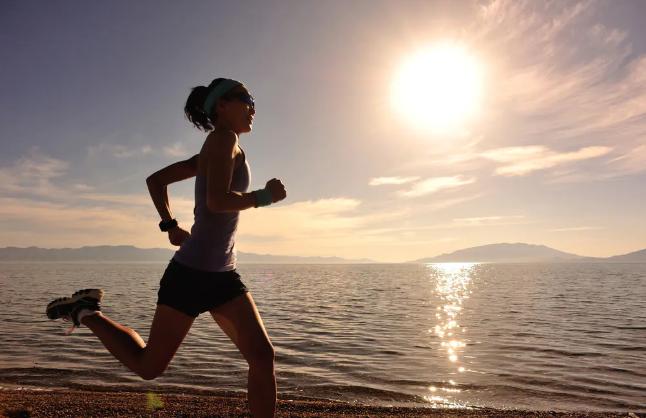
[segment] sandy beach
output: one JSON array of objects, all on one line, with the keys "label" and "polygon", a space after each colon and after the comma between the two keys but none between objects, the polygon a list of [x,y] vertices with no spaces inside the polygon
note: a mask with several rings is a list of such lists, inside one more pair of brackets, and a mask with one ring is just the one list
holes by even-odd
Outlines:
[{"label": "sandy beach", "polygon": [[[24,390],[2,390],[0,394],[0,417],[14,418],[21,417],[199,417],[249,417],[245,396],[237,393],[221,393],[216,395],[156,394],[141,392],[113,392],[60,390],[50,391]],[[640,415],[626,413],[622,414],[595,413],[477,409],[464,410],[365,406],[352,404],[311,399],[279,399],[276,416],[283,417],[475,417],[637,417]]]}]

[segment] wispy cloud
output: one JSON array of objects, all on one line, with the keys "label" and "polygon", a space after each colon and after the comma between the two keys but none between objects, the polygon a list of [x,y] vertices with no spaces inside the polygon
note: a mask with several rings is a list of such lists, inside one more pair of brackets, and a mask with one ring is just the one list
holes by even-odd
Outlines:
[{"label": "wispy cloud", "polygon": [[[611,159],[606,159],[600,164],[596,164],[591,170],[585,171],[579,170],[571,165],[562,165],[558,169],[551,171],[547,180],[548,183],[574,183],[596,181],[601,181],[622,176],[633,175],[646,172],[646,145],[640,145],[633,149],[625,151]],[[609,157],[619,153],[608,153]]]},{"label": "wispy cloud", "polygon": [[[535,222],[522,215],[501,215],[499,216],[490,216],[459,218],[455,218],[445,222],[437,222],[429,225],[407,226],[390,226],[378,228],[370,228],[361,232],[377,236],[382,235],[394,238],[397,240],[408,237],[428,236],[424,233],[430,231],[454,230],[475,227],[495,227],[505,225],[523,225]],[[433,242],[437,240],[437,235],[433,231]]]},{"label": "wispy cloud", "polygon": [[467,227],[472,226],[490,226],[499,225],[522,224],[527,223],[524,215],[504,215],[502,216],[485,216],[479,217],[457,218],[453,219],[451,225],[452,227],[457,226]]},{"label": "wispy cloud", "polygon": [[241,233],[248,233],[254,235],[264,235],[290,237],[300,236],[302,237],[314,234],[322,234],[337,233],[341,230],[346,230],[356,227],[362,222],[359,214],[354,211],[362,204],[359,200],[347,198],[330,198],[311,201],[304,201],[292,203],[270,208],[262,213],[256,212],[243,212],[244,222],[241,226]]},{"label": "wispy cloud", "polygon": [[3,232],[2,240],[4,244],[23,246],[36,245],[46,247],[59,247],[63,246],[76,247],[84,245],[96,245],[109,243],[129,244],[147,247],[162,247],[168,245],[156,228],[157,219],[153,209],[149,211],[133,210],[126,207],[115,209],[99,205],[89,206],[38,201],[25,198],[14,198],[0,197],[0,218],[2,218]]},{"label": "wispy cloud", "polygon": [[84,183],[77,183],[72,185],[73,190],[75,190],[81,192],[89,192],[94,190],[94,187],[86,184]]},{"label": "wispy cloud", "polygon": [[604,229],[603,227],[593,226],[578,226],[576,227],[568,227],[551,229],[550,231],[555,232],[577,232],[584,231],[599,230]]},{"label": "wispy cloud", "polygon": [[[577,175],[577,168],[574,163],[593,159],[605,156],[613,156],[613,148],[608,146],[589,146],[580,148],[573,151],[558,151],[542,145],[527,145],[525,146],[503,147],[480,152],[470,151],[464,154],[455,154],[449,159],[432,161],[434,166],[453,166],[452,161],[469,162],[487,160],[498,164],[493,173],[503,176],[521,176],[530,174],[534,172],[559,167],[559,171],[551,172],[553,180],[563,174],[571,177]],[[644,160],[646,156],[641,154],[646,148],[642,149],[639,147],[627,154],[610,160],[613,165],[613,171],[634,172],[645,168],[640,162]],[[606,161],[596,165],[610,171]]]},{"label": "wispy cloud", "polygon": [[[68,174],[71,163],[48,155],[36,148],[0,169],[0,217],[3,221],[3,242],[15,245],[22,243],[26,245],[68,245],[75,240],[78,245],[97,243],[115,242],[117,234],[123,238],[122,243],[152,243],[156,238],[155,221],[157,214],[148,193],[120,194],[97,191],[95,187],[85,183],[70,181]],[[174,196],[171,203],[173,212],[182,220],[182,225],[188,228],[193,221],[193,200]],[[129,229],[133,235],[128,242],[126,238]]]},{"label": "wispy cloud", "polygon": [[477,180],[472,177],[466,177],[458,175],[459,176],[441,177],[435,177],[426,179],[413,184],[409,190],[400,191],[399,194],[405,197],[416,197],[436,193],[443,190],[458,188],[473,183]]},{"label": "wispy cloud", "polygon": [[543,170],[567,163],[595,158],[605,155],[611,152],[613,148],[602,146],[585,147],[571,152],[557,152],[549,149],[543,146],[528,146],[524,147],[512,147],[496,149],[488,151],[482,153],[481,156],[487,159],[504,164],[495,170],[495,174],[506,176],[519,176],[528,174],[535,171]]},{"label": "wispy cloud", "polygon": [[[158,216],[152,202],[143,195],[82,195],[75,198],[68,194],[68,198],[57,201],[47,201],[29,196],[17,197],[8,197],[0,196],[0,222],[3,232],[1,245],[59,247],[63,246],[76,247],[84,245],[127,244],[145,247],[160,247],[171,246],[157,228]],[[193,218],[193,200],[173,197],[171,201],[172,210],[184,228],[189,229]]]},{"label": "wispy cloud", "polygon": [[[646,144],[643,144],[629,150],[624,154],[613,159],[608,162],[608,167],[612,170],[610,174],[614,177],[620,175],[640,173],[646,171]],[[645,143],[646,139],[644,139]]]},{"label": "wispy cloud", "polygon": [[69,162],[48,155],[34,147],[28,154],[5,166],[0,168],[0,197],[20,195],[26,197],[25,203],[36,202],[36,199],[63,202],[67,202],[72,205],[76,202],[89,201],[120,204],[131,206],[150,204],[150,198],[144,194],[118,194],[97,192],[94,186],[71,181],[67,178],[70,166]]},{"label": "wispy cloud", "polygon": [[105,156],[108,155],[116,158],[123,159],[148,155],[153,153],[153,149],[150,145],[136,146],[134,147],[123,145],[102,142],[96,145],[90,145],[87,149],[87,153],[89,157]]},{"label": "wispy cloud", "polygon": [[278,254],[323,255],[333,255],[342,256],[351,253],[355,256],[374,257],[376,253],[384,251],[398,239],[388,235],[375,235],[373,231],[406,217],[406,210],[390,208],[388,211],[367,209],[360,200],[340,197],[289,203],[259,211],[243,211],[240,216],[239,235],[240,249],[244,251],[268,252],[267,245],[271,245],[271,253]]},{"label": "wispy cloud", "polygon": [[[568,161],[580,161],[589,152],[603,155],[600,146],[613,148],[610,157],[626,155],[643,144],[646,132],[646,55],[636,54],[626,30],[605,25],[601,21],[606,7],[613,7],[609,3],[592,1],[556,2],[514,1],[494,0],[481,8],[481,18],[474,27],[474,42],[493,51],[505,51],[504,59],[499,59],[493,81],[501,88],[492,93],[491,104],[507,116],[515,118],[513,137],[506,137],[506,143],[541,144]],[[503,175],[519,175],[564,162],[555,155],[501,168],[497,173]],[[628,167],[612,164],[606,165],[601,159],[592,171],[596,177],[602,175],[601,171],[607,170],[611,176],[639,172],[634,168],[646,165],[646,155],[636,153]],[[579,154],[561,149],[566,144],[569,149],[579,147]],[[588,177],[571,173],[570,179],[584,179]]]},{"label": "wispy cloud", "polygon": [[420,176],[411,176],[409,177],[380,177],[372,178],[369,183],[370,186],[389,185],[399,185],[409,183],[414,181],[419,180]]},{"label": "wispy cloud", "polygon": [[166,156],[175,157],[184,157],[189,155],[188,149],[185,143],[178,141],[161,147],[161,151],[152,147],[151,145],[137,145],[133,146],[120,144],[111,142],[101,142],[95,145],[88,146],[87,151],[87,155],[92,158],[110,156],[119,159],[125,159],[145,156],[162,154]]},{"label": "wispy cloud", "polygon": [[475,194],[450,198],[440,200],[436,200],[428,205],[429,206],[423,210],[427,211],[440,210],[459,205],[465,202],[472,201],[484,196],[484,193],[477,193]]},{"label": "wispy cloud", "polygon": [[59,159],[51,157],[43,153],[37,148],[32,148],[26,156],[21,157],[11,164],[5,167],[0,167],[0,192],[9,193],[29,193],[44,196],[55,195],[60,192],[59,188],[52,183],[53,180],[59,178],[65,174],[69,167],[69,163]]},{"label": "wispy cloud", "polygon": [[163,151],[165,155],[173,157],[185,157],[189,155],[189,152],[185,144],[181,142],[177,142],[163,147]]}]

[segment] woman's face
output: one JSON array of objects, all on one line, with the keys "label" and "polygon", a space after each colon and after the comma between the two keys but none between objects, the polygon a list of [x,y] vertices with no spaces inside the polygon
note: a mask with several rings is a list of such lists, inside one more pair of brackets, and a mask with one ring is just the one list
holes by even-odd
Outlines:
[{"label": "woman's face", "polygon": [[225,95],[229,98],[219,100],[217,108],[217,117],[219,122],[224,124],[238,134],[252,131],[252,126],[255,110],[253,99],[246,88],[243,86],[237,86]]}]

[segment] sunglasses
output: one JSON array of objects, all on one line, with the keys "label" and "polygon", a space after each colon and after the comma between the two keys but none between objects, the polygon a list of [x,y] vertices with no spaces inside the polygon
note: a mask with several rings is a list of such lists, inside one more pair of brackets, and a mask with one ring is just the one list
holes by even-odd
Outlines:
[{"label": "sunglasses", "polygon": [[230,94],[227,95],[227,99],[231,100],[235,99],[240,101],[248,105],[252,108],[255,108],[255,104],[254,99],[251,95],[245,92],[240,92],[236,93]]}]

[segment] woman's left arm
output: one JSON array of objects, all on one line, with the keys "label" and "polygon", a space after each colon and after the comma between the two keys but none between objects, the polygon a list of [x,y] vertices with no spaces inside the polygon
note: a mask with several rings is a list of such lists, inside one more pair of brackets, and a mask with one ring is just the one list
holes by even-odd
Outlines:
[{"label": "woman's left arm", "polygon": [[[166,167],[150,175],[146,180],[149,192],[162,221],[169,221],[173,218],[168,199],[167,186],[172,183],[187,179],[195,176],[197,172],[197,166],[199,155],[198,154],[186,160],[177,162]],[[178,226],[168,231],[170,240],[173,245],[181,245],[182,241],[188,237],[189,233]]]}]

